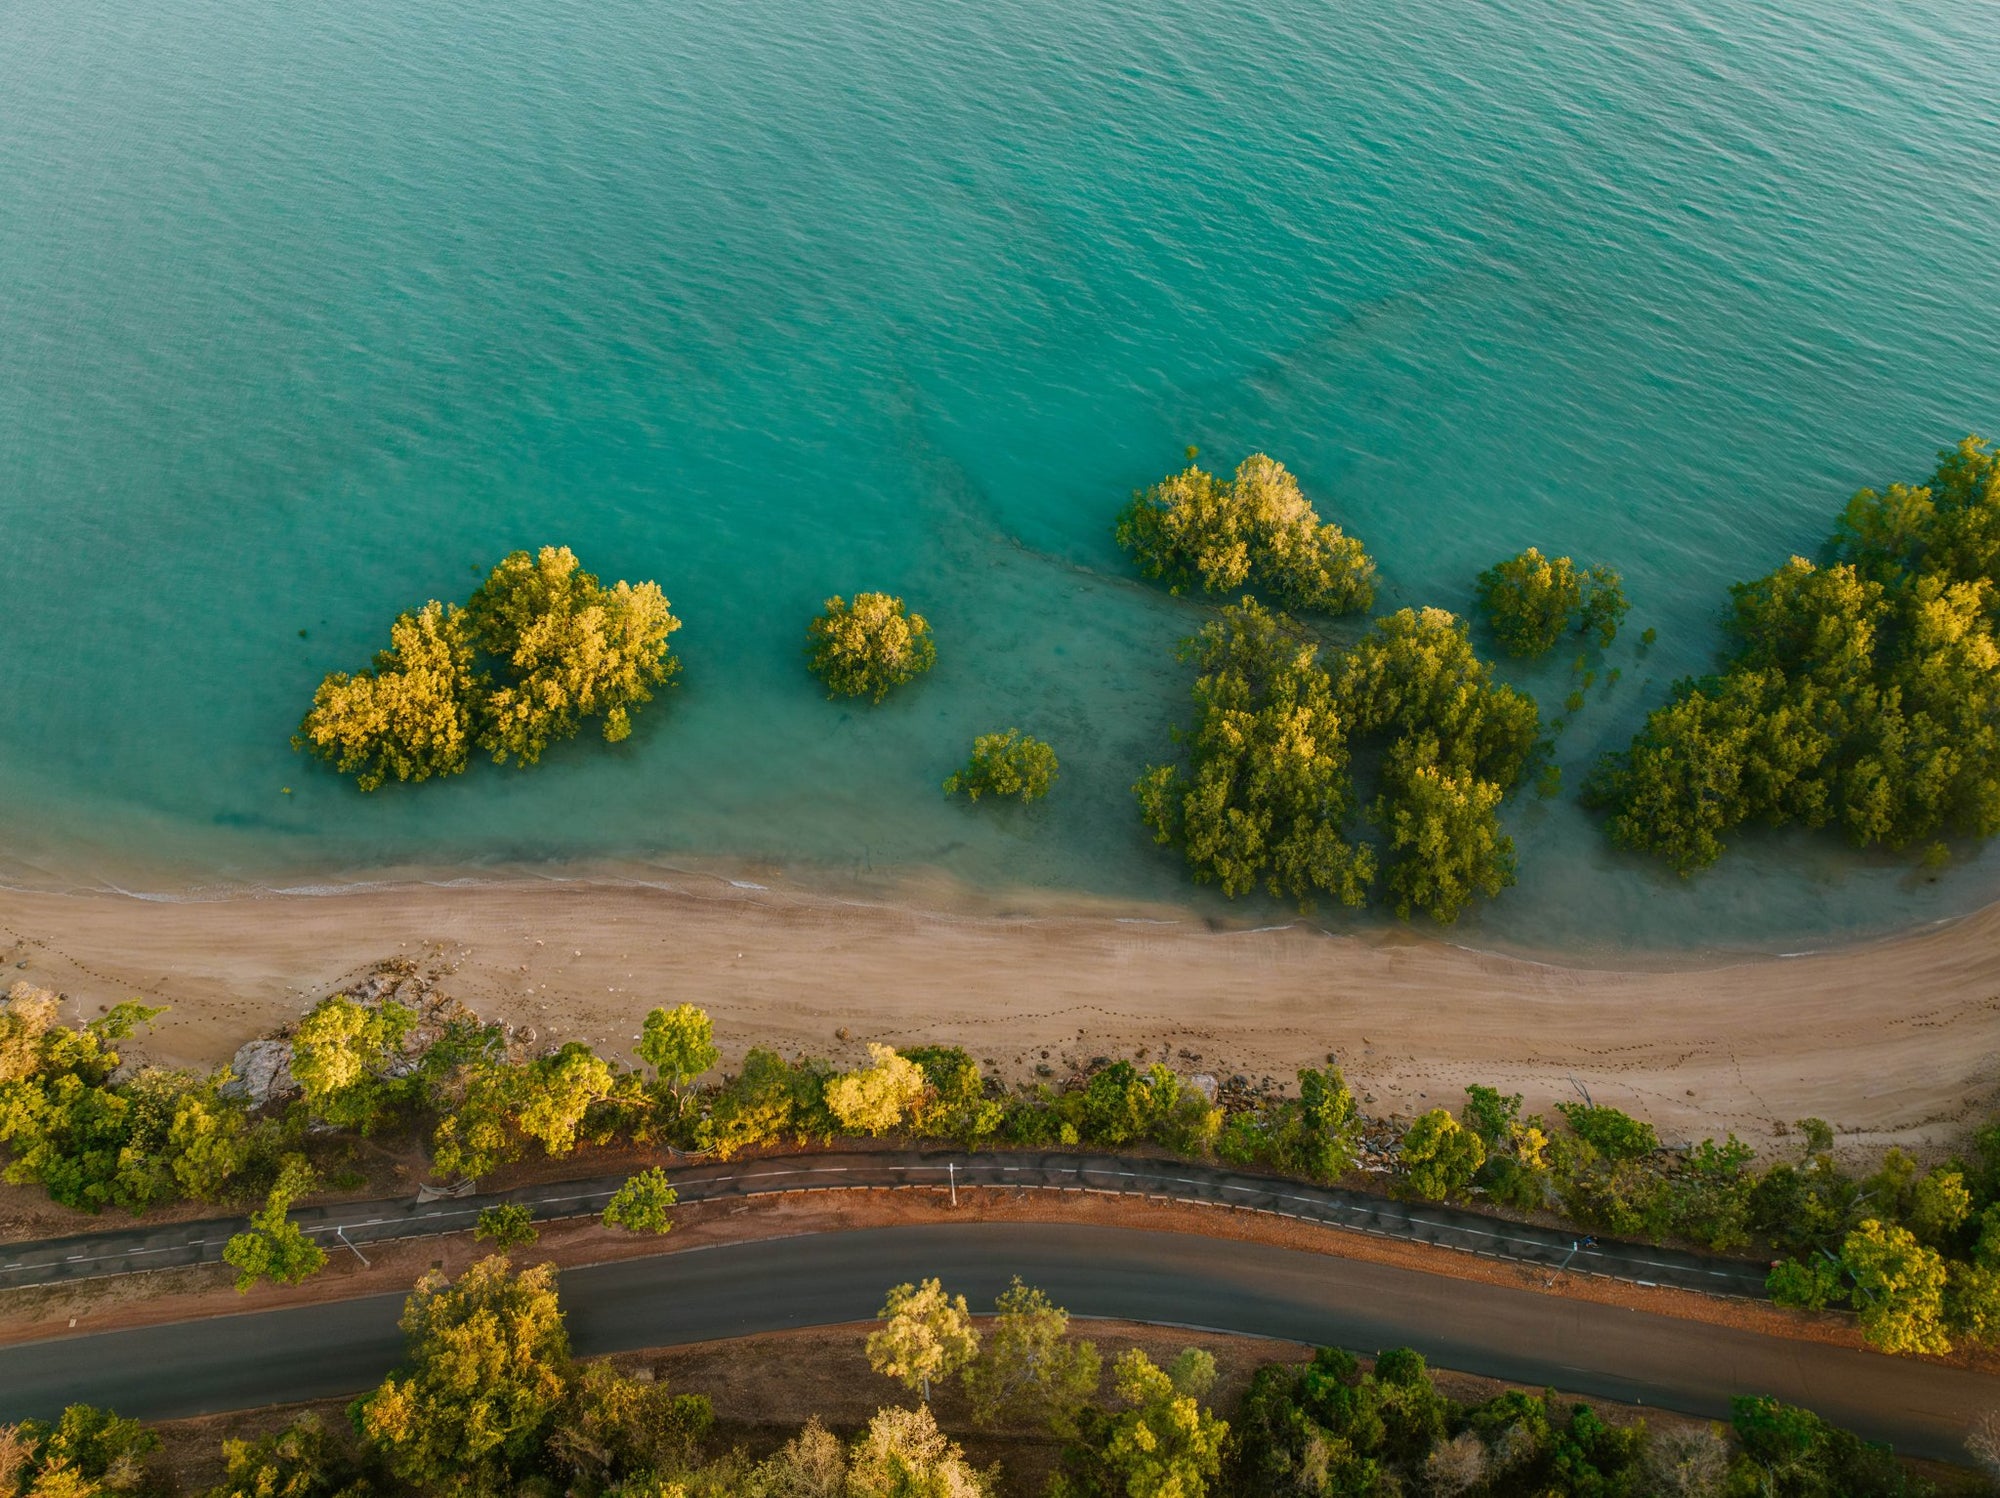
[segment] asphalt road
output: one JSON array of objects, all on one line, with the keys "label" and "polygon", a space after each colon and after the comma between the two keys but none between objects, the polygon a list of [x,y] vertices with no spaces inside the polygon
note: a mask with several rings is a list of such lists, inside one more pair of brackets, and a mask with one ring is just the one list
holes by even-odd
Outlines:
[{"label": "asphalt road", "polygon": [[[1380,1195],[1320,1187],[1226,1168],[1074,1152],[971,1152],[872,1150],[687,1165],[670,1172],[682,1201],[692,1202],[807,1190],[918,1189],[938,1194],[997,1189],[1107,1192],[1254,1210],[1522,1263],[1727,1295],[1764,1297],[1765,1265],[1669,1249],[1609,1242],[1579,1246],[1577,1235],[1438,1205],[1402,1203]],[[527,1187],[498,1194],[421,1203],[412,1198],[309,1207],[291,1214],[330,1253],[362,1252],[373,1242],[467,1230],[483,1206],[506,1202],[528,1204],[541,1219],[597,1214],[624,1177],[608,1177]],[[218,1262],[228,1238],[248,1225],[237,1218],[121,1229],[42,1242],[0,1245],[0,1288],[49,1284],[145,1270]]]},{"label": "asphalt road", "polygon": [[[585,1355],[872,1318],[890,1284],[936,1274],[983,1310],[1016,1273],[1080,1316],[1134,1319],[1373,1350],[1410,1344],[1439,1366],[1726,1419],[1731,1395],[1758,1392],[1800,1404],[1912,1455],[1962,1458],[1962,1435],[1980,1413],[2000,1405],[2000,1380],[1964,1371],[1311,1253],[1189,1235],[1082,1226],[954,1223],[787,1238],[661,1255],[565,1272],[560,1283],[575,1349]],[[49,1415],[79,1399],[150,1420],[344,1394],[372,1385],[397,1362],[399,1295],[0,1347],[0,1420]]]}]

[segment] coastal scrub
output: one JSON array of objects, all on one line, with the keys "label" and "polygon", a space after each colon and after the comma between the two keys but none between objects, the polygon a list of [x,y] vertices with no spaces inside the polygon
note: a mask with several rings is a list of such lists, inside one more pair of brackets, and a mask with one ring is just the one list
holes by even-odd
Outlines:
[{"label": "coastal scrub", "polygon": [[1495,565],[1479,575],[1475,594],[1499,643],[1510,655],[1523,658],[1537,657],[1552,649],[1566,628],[1593,635],[1601,649],[1611,646],[1628,607],[1619,573],[1606,566],[1578,569],[1569,556],[1547,558],[1533,546],[1517,555]]},{"label": "coastal scrub", "polygon": [[[1540,741],[1539,714],[1532,699],[1491,680],[1490,668],[1473,652],[1464,623],[1443,609],[1404,610],[1382,619],[1329,671],[1319,663],[1319,644],[1294,621],[1246,598],[1222,612],[1181,650],[1197,667],[1195,724],[1180,737],[1186,759],[1149,768],[1135,786],[1142,816],[1158,842],[1179,848],[1197,882],[1215,882],[1232,898],[1259,888],[1307,906],[1323,895],[1351,906],[1366,905],[1379,869],[1400,916],[1422,910],[1440,922],[1452,922],[1476,896],[1492,897],[1514,882],[1514,844],[1498,825],[1498,806],[1530,766]],[[1387,838],[1380,848],[1349,827],[1359,805],[1350,769],[1350,744],[1368,739],[1383,742],[1378,792],[1368,807],[1368,821]]]}]

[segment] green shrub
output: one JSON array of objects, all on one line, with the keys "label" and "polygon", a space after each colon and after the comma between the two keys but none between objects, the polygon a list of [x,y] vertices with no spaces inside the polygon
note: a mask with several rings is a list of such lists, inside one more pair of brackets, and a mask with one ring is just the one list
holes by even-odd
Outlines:
[{"label": "green shrub", "polygon": [[976,803],[983,794],[998,798],[1015,797],[1025,803],[1047,796],[1057,776],[1057,759],[1050,744],[1021,734],[1011,728],[1003,733],[982,735],[976,738],[970,759],[964,767],[947,778],[942,786],[947,794],[963,794]]}]

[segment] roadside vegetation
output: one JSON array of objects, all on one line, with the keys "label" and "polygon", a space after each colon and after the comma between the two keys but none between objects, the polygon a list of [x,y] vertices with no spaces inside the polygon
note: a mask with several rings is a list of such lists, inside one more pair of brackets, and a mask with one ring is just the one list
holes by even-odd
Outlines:
[{"label": "roadside vegetation", "polygon": [[[897,1138],[989,1147],[1147,1149],[1310,1180],[1556,1216],[1582,1230],[1775,1259],[1769,1290],[1780,1304],[1852,1310],[1866,1339],[1886,1352],[1927,1353],[2000,1341],[2000,1122],[1975,1132],[1964,1156],[1923,1168],[1898,1149],[1860,1177],[1835,1162],[1829,1125],[1802,1120],[1795,1153],[1762,1161],[1734,1136],[1669,1149],[1643,1119],[1584,1099],[1523,1118],[1521,1097],[1474,1085],[1457,1113],[1438,1107],[1408,1122],[1369,1120],[1336,1065],[1300,1070],[1290,1094],[1198,1086],[1166,1065],[1107,1059],[1069,1080],[1004,1087],[960,1047],[874,1045],[856,1067],[753,1047],[735,1072],[701,1085],[720,1060],[707,1014],[687,1004],[648,1015],[634,1069],[573,1043],[534,1051],[455,1004],[339,994],[316,1005],[293,1031],[289,1064],[295,1087],[253,1107],[222,1072],[205,1076],[122,1068],[111,1037],[129,1035],[143,1011],[115,1012],[76,1030],[57,1023],[54,997],[21,984],[0,1009],[0,1125],[8,1182],[42,1185],[57,1202],[91,1211],[192,1199],[257,1207],[251,1227],[228,1246],[242,1285],[312,1274],[325,1257],[286,1215],[317,1180],[341,1181],[361,1138],[398,1134],[424,1142],[440,1177],[483,1177],[525,1158],[562,1159],[588,1147],[668,1147],[726,1158],[754,1149],[823,1146],[841,1138]],[[668,1231],[675,1192],[663,1170],[644,1169],[627,1181],[604,1220],[632,1232]],[[501,1248],[534,1241],[531,1216],[502,1207],[480,1217],[479,1234]]]},{"label": "roadside vegetation", "polygon": [[323,680],[293,742],[371,791],[392,780],[417,781],[463,772],[475,746],[499,763],[535,764],[552,744],[577,736],[586,722],[597,720],[608,743],[630,736],[631,715],[678,672],[667,639],[680,626],[656,583],[602,585],[566,547],[542,547],[538,553],[514,552],[497,564],[463,608],[434,600],[395,619],[388,645],[364,671],[331,673]]},{"label": "roadside vegetation", "polygon": [[[518,1269],[501,1255],[476,1262],[454,1281],[436,1272],[419,1281],[402,1313],[403,1365],[349,1406],[343,1423],[306,1416],[256,1439],[223,1442],[224,1479],[201,1498],[372,1498],[394,1494],[601,1498],[990,1498],[1038,1491],[1002,1465],[975,1467],[961,1443],[974,1435],[1061,1449],[1043,1498],[1385,1498],[1420,1493],[1489,1498],[1602,1498],[1681,1494],[1691,1498],[1912,1498],[1931,1491],[1888,1452],[1801,1410],[1766,1399],[1737,1399],[1730,1427],[1612,1423],[1586,1404],[1514,1389],[1469,1405],[1441,1393],[1422,1357],[1406,1348],[1381,1352],[1368,1369],[1352,1353],[1323,1347],[1306,1363],[1262,1366],[1226,1418],[1213,1407],[1218,1365],[1209,1350],[1190,1346],[1162,1364],[1135,1346],[1107,1363],[1057,1304],[1017,1279],[983,1319],[935,1280],[892,1288],[868,1347],[869,1363],[909,1401],[885,1403],[862,1427],[838,1433],[814,1418],[761,1459],[727,1437],[708,1398],[572,1355],[553,1265]],[[159,1438],[136,1421],[75,1405],[59,1421],[0,1426],[0,1492],[42,1498],[179,1492],[155,1460]],[[947,1392],[964,1423],[946,1430],[937,1411]]]},{"label": "roadside vegetation", "polygon": [[1748,825],[1838,828],[1858,848],[1921,849],[1930,863],[1948,859],[1947,837],[1990,837],[2000,823],[2000,459],[1976,435],[1943,452],[1928,485],[1861,490],[1850,502],[1818,562],[1796,556],[1768,576],[1732,588],[1727,650],[1715,674],[1681,681],[1625,751],[1608,757],[1586,789],[1587,801],[1608,812],[1610,834],[1619,844],[1658,857],[1685,877],[1717,860],[1733,831]]}]

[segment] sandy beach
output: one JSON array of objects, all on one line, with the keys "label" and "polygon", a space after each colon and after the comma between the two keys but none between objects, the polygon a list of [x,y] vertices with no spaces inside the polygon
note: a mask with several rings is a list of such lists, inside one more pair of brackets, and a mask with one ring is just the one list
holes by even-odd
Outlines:
[{"label": "sandy beach", "polygon": [[1730,1130],[1764,1148],[1803,1115],[1833,1120],[1852,1147],[1949,1145],[1996,1106],[1995,1052],[2000,1050],[2000,907],[1914,935],[1823,954],[1668,972],[1605,972],[1476,953],[1406,933],[1338,938],[1305,928],[1224,932],[1189,914],[978,915],[912,902],[846,900],[693,875],[671,887],[522,881],[167,902],[106,894],[0,893],[6,973],[63,991],[79,1017],[133,996],[172,1007],[145,1039],[144,1055],[162,1063],[211,1065],[387,959],[414,960],[484,1014],[627,1056],[648,1007],[691,1000],[712,1012],[728,1064],[753,1043],[858,1058],[866,1042],[958,1042],[1013,1080],[1094,1055],[1170,1055],[1179,1070],[1280,1076],[1335,1054],[1375,1114],[1457,1104],[1470,1081],[1522,1092],[1532,1110],[1579,1093],[1652,1119],[1669,1141]]}]

